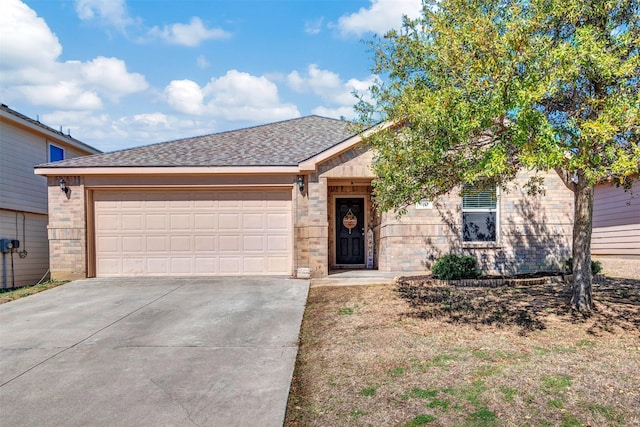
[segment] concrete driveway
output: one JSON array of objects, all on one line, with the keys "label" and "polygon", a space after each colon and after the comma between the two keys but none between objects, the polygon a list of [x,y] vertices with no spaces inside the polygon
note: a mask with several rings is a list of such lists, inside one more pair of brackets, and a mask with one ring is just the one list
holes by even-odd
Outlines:
[{"label": "concrete driveway", "polygon": [[297,341],[309,285],[308,281],[279,278],[130,278],[126,279],[90,279],[78,281],[0,306],[0,424],[8,426],[189,426],[282,426],[297,350]]}]

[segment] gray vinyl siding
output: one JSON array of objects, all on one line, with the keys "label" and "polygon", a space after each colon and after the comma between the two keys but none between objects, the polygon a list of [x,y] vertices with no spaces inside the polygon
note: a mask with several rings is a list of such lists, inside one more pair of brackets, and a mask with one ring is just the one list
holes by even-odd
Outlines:
[{"label": "gray vinyl siding", "polygon": [[592,255],[607,255],[640,256],[640,180],[636,180],[631,191],[625,192],[623,188],[612,185],[600,185],[596,187],[594,198],[592,249]]},{"label": "gray vinyl siding", "polygon": [[[10,288],[15,280],[15,287],[34,285],[47,273],[49,266],[49,250],[47,236],[47,224],[48,220],[46,215],[28,213],[24,213],[24,234],[23,230],[23,213],[0,209],[0,237],[20,240],[20,246],[19,251],[27,251],[26,257],[21,258],[18,252],[13,253],[13,276],[11,266],[11,254],[0,254],[0,286]],[[18,228],[16,232],[16,223]]]}]

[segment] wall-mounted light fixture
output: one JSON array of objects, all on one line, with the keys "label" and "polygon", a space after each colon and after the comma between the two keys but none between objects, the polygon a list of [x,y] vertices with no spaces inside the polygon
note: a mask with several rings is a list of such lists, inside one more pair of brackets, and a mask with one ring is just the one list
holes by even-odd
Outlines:
[{"label": "wall-mounted light fixture", "polygon": [[60,179],[59,182],[59,186],[61,190],[62,191],[66,194],[71,190],[67,187],[66,182],[64,179]]},{"label": "wall-mounted light fixture", "polygon": [[304,190],[304,176],[300,175],[297,176],[297,181],[296,181],[300,192],[303,192]]}]

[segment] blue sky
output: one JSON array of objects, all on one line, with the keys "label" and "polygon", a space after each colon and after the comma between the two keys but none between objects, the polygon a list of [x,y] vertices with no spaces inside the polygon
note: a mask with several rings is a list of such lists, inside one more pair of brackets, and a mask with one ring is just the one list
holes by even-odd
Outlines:
[{"label": "blue sky", "polygon": [[50,126],[105,151],[234,129],[314,114],[338,118],[353,118],[354,89],[364,94],[376,77],[370,73],[372,58],[364,42],[401,25],[401,15],[418,16],[421,0],[64,0],[0,0],[0,102]]}]

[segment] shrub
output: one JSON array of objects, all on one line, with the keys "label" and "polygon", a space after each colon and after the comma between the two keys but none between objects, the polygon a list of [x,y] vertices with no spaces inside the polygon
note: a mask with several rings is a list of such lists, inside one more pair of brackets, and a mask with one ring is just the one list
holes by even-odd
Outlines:
[{"label": "shrub", "polygon": [[449,254],[439,259],[434,265],[431,272],[438,278],[446,280],[466,279],[471,278],[477,278],[480,274],[476,257],[453,254]]},{"label": "shrub", "polygon": [[[592,260],[591,263],[591,271],[593,276],[597,275],[598,274],[602,271],[602,266],[600,262]],[[573,260],[572,258],[568,258],[565,262],[565,268],[567,272],[572,273],[573,271]]]}]

